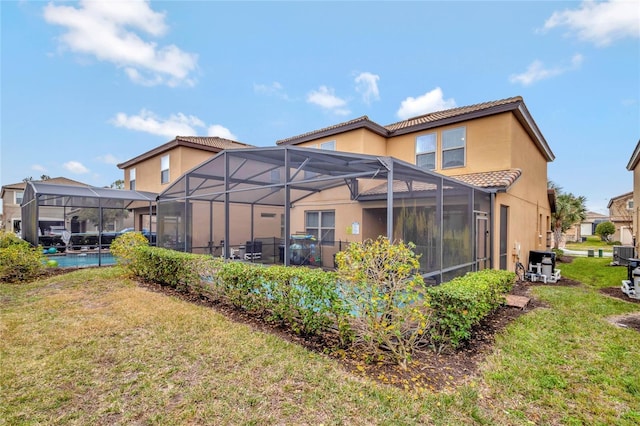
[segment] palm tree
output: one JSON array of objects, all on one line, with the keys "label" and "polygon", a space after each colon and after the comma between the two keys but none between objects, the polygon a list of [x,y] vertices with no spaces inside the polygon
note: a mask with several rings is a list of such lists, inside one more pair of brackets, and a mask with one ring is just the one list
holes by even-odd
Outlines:
[{"label": "palm tree", "polygon": [[[556,211],[552,213],[552,224],[554,235],[554,248],[558,249],[562,234],[567,231],[570,227],[583,221],[586,216],[586,197],[582,196],[575,196],[571,193],[560,193],[556,197]],[[554,187],[558,192],[560,187]]]}]

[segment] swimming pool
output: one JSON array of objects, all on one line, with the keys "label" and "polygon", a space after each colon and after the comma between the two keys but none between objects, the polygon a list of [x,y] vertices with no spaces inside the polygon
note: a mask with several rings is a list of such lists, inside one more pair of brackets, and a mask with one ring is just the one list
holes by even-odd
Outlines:
[{"label": "swimming pool", "polygon": [[107,266],[116,264],[116,260],[111,253],[67,253],[63,255],[59,255],[47,256],[47,260],[54,260],[58,262],[57,266],[62,268],[73,267],[79,268],[83,267],[102,266]]}]

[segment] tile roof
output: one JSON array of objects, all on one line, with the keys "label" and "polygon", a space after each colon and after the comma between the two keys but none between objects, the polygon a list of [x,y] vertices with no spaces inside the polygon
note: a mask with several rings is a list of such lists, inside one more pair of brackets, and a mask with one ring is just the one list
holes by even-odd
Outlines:
[{"label": "tile roof", "polygon": [[401,129],[412,128],[421,124],[438,122],[447,119],[458,117],[464,118],[465,115],[478,112],[497,107],[506,106],[523,102],[522,97],[518,96],[500,100],[487,102],[466,106],[459,107],[430,113],[391,124],[384,127],[391,132],[396,132]]},{"label": "tile roof", "polygon": [[454,176],[449,176],[449,177],[474,186],[490,189],[507,189],[522,175],[522,171],[519,169],[509,169],[505,170],[493,171],[466,174]]},{"label": "tile roof", "polygon": [[387,136],[387,129],[372,121],[366,115],[344,122],[340,123],[320,129],[311,131],[303,134],[279,140],[276,141],[276,145],[281,145],[296,144],[304,142],[308,140],[314,140],[325,136],[329,136],[351,130],[364,127],[368,128],[373,131],[384,136]]},{"label": "tile roof", "polygon": [[[489,172],[475,173],[456,176],[445,176],[448,178],[454,179],[467,184],[487,189],[501,189],[505,190],[515,182],[520,177],[522,173],[520,169],[505,170]],[[393,193],[400,193],[414,191],[431,191],[437,189],[435,184],[423,182],[413,181],[410,189],[406,181],[393,181]],[[387,184],[383,183],[363,192],[362,196],[382,195],[387,193]]]},{"label": "tile roof", "polygon": [[252,145],[215,136],[176,136],[174,139],[153,149],[124,162],[117,165],[118,168],[123,169],[168,151],[178,146],[185,146],[205,151],[209,151],[213,153],[217,153],[226,149],[233,149],[253,147]]}]

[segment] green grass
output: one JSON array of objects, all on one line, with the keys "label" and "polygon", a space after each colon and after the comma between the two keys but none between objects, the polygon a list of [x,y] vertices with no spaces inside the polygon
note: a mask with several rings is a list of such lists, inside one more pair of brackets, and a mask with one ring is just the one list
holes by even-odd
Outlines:
[{"label": "green grass", "polygon": [[494,350],[485,361],[476,380],[452,392],[415,394],[350,375],[335,361],[273,336],[230,321],[211,309],[145,290],[124,277],[118,267],[83,270],[23,285],[0,284],[0,389],[0,419],[6,424],[219,424],[223,425],[318,424],[409,424],[610,424],[631,425],[640,422],[640,371],[637,367],[640,339],[639,332],[617,328],[606,321],[607,316],[640,311],[640,306],[601,295],[597,290],[618,278],[613,274],[623,270],[598,264],[605,259],[588,259],[586,263],[562,264],[563,275],[576,279],[584,268],[592,270],[584,275],[591,276],[602,268],[607,270],[587,286],[574,287],[534,286],[535,294],[548,305],[518,318],[498,337]]},{"label": "green grass", "polygon": [[587,241],[583,242],[566,242],[566,248],[571,250],[584,251],[591,249],[597,252],[597,250],[601,249],[605,252],[613,252],[613,245],[601,240],[600,236],[588,236]]},{"label": "green grass", "polygon": [[575,280],[594,288],[615,287],[621,285],[621,280],[626,279],[627,275],[627,268],[624,266],[610,266],[612,258],[597,258],[575,257],[571,263],[557,263],[556,267],[561,269],[561,276]]}]

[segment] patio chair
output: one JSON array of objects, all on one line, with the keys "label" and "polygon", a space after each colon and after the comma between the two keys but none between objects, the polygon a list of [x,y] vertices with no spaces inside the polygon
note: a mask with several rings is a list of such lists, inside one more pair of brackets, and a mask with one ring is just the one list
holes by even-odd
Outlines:
[{"label": "patio chair", "polygon": [[262,258],[262,241],[247,241],[245,246],[245,250],[244,259],[247,260],[256,260]]}]

